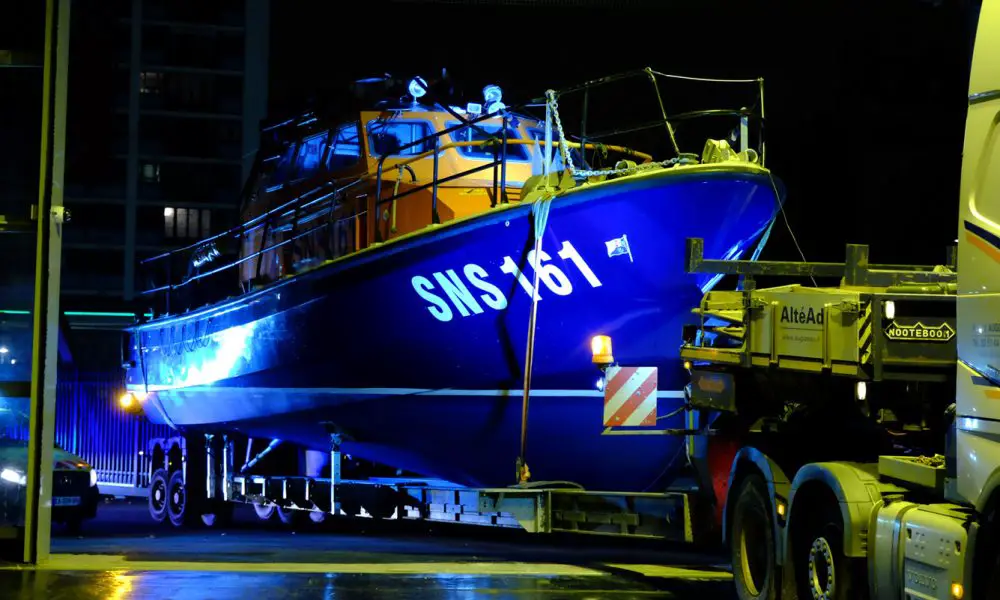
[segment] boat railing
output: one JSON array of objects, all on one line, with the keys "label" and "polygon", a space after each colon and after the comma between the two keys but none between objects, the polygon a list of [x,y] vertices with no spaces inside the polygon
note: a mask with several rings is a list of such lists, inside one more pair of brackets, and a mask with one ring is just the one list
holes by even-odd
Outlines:
[{"label": "boat railing", "polygon": [[[534,101],[470,119],[446,106],[459,123],[398,147],[379,156],[375,171],[346,179],[334,179],[317,184],[275,207],[232,228],[188,245],[142,260],[139,264],[146,270],[161,264],[165,282],[140,292],[144,298],[163,294],[165,313],[171,313],[171,294],[207,278],[235,269],[248,262],[256,260],[256,280],[260,277],[264,257],[279,250],[290,251],[294,242],[340,224],[365,218],[368,210],[359,208],[346,217],[334,218],[335,210],[348,191],[374,179],[374,244],[384,243],[391,232],[384,233],[380,207],[429,189],[431,205],[430,222],[439,225],[438,194],[441,185],[488,170],[493,169],[491,207],[508,202],[506,193],[508,149],[511,145],[538,144],[545,148],[544,171],[547,175],[554,150],[566,148],[565,157],[571,149],[610,151],[630,157],[638,164],[654,166],[652,155],[623,146],[602,143],[597,140],[633,131],[665,126],[675,152],[681,157],[671,123],[695,118],[723,116],[737,117],[745,129],[751,110],[712,110],[683,113],[667,118],[655,79],[656,72],[645,69],[594,81],[558,92],[549,91],[543,105],[546,109],[545,140],[508,139],[507,132],[514,112],[529,106],[540,106]],[[659,119],[630,128],[586,134],[586,93],[591,88],[634,75],[647,76],[653,80],[662,114]],[[440,173],[440,155],[449,149],[485,146],[493,149],[493,159],[471,168],[442,177]],[[568,140],[560,122],[556,97],[577,92],[584,92],[584,109],[579,142]],[[260,230],[260,244],[255,251],[204,271],[200,268],[221,256],[216,245],[233,239],[239,245]],[[442,137],[470,127],[483,133],[486,139],[442,143]],[[420,185],[412,164],[430,157],[433,162],[431,180]],[[396,170],[393,194],[382,198],[386,161],[390,159],[396,159],[391,168]],[[576,177],[616,173],[621,168],[592,171],[576,167],[570,160],[567,169]],[[500,118],[498,133],[491,133],[480,126],[481,122]],[[402,151],[431,144],[429,149],[399,160]],[[280,239],[268,240],[278,224],[289,234]],[[180,256],[186,273],[176,281],[176,262]],[[250,292],[233,281],[230,296]],[[324,222],[302,230],[302,224],[325,216]],[[404,171],[410,175],[410,185],[399,191]],[[763,121],[763,94],[761,86],[760,126]],[[757,83],[761,80],[731,80]]]}]

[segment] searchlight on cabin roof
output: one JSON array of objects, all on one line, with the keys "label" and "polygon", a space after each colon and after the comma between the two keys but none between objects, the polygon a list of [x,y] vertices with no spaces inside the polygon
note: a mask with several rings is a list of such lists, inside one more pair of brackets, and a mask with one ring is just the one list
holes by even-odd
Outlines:
[{"label": "searchlight on cabin roof", "polygon": [[507,107],[502,101],[502,90],[498,85],[490,84],[483,88],[484,103],[486,107],[487,114],[491,114],[502,111]]},{"label": "searchlight on cabin roof", "polygon": [[412,97],[416,100],[424,96],[427,90],[427,83],[422,77],[418,76],[409,82],[408,91]]}]

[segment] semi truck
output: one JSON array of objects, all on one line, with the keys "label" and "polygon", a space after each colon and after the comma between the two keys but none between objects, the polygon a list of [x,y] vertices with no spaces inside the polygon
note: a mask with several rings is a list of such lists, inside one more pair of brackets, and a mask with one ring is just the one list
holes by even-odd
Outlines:
[{"label": "semi truck", "polygon": [[[252,503],[261,518],[322,520],[330,515],[461,523],[517,528],[536,533],[567,532],[725,544],[731,554],[735,589],[740,599],[1000,599],[1000,322],[1000,219],[1000,164],[994,149],[1000,139],[1000,0],[983,1],[972,60],[961,182],[957,246],[942,266],[873,265],[866,245],[848,245],[844,263],[823,263],[703,259],[701,239],[687,239],[687,271],[741,277],[739,289],[706,293],[678,340],[690,381],[684,392],[685,428],[607,427],[605,435],[684,435],[689,477],[666,489],[642,494],[583,490],[569,484],[523,482],[506,488],[477,489],[388,472],[381,478],[340,452],[341,434],[331,430],[329,465],[323,473],[309,469],[309,456],[272,441],[256,442],[237,432],[157,438],[151,442],[150,513],[158,522],[219,524],[231,516],[233,503]],[[643,377],[643,365],[617,365],[613,349],[627,348],[630,340],[594,337],[592,362],[600,375],[606,403],[613,403],[624,378]],[[758,289],[756,279],[771,276],[810,278],[811,282]],[[650,389],[632,386],[631,401]],[[302,464],[292,475],[288,464]]]}]

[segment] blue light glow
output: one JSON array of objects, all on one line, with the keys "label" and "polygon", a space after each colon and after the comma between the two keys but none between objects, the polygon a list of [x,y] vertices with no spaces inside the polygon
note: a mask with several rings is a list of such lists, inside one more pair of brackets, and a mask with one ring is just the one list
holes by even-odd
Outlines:
[{"label": "blue light glow", "polygon": [[213,335],[211,345],[196,352],[197,356],[187,360],[179,366],[179,372],[172,379],[174,384],[167,386],[148,386],[151,391],[158,387],[177,388],[210,384],[236,375],[234,370],[244,358],[249,363],[251,348],[249,342],[253,335],[257,322],[255,321],[244,325],[228,328]]},{"label": "blue light glow", "polygon": [[496,102],[500,102],[502,98],[502,89],[498,86],[494,84],[484,86],[483,93],[485,101],[488,105]]},{"label": "blue light glow", "polygon": [[422,97],[426,94],[426,89],[427,85],[425,80],[421,77],[418,76],[411,80],[408,87],[409,94],[416,100]]},{"label": "blue light glow", "polygon": [[502,90],[499,86],[492,84],[483,88],[484,102],[486,106],[487,114],[492,114],[503,111],[507,106],[501,101],[502,97]]}]

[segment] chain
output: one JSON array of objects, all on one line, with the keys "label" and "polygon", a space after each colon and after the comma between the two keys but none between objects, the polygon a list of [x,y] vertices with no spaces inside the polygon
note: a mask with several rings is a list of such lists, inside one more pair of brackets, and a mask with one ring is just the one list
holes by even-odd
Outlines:
[{"label": "chain", "polygon": [[[546,97],[554,119],[559,137],[559,148],[562,159],[572,176],[582,178],[611,175],[628,174],[672,166],[679,162],[680,158],[674,158],[662,161],[639,164],[634,164],[625,167],[596,170],[577,169],[568,150],[568,143],[558,109],[558,102],[554,90],[546,90]],[[581,144],[581,155],[584,149]]]}]

